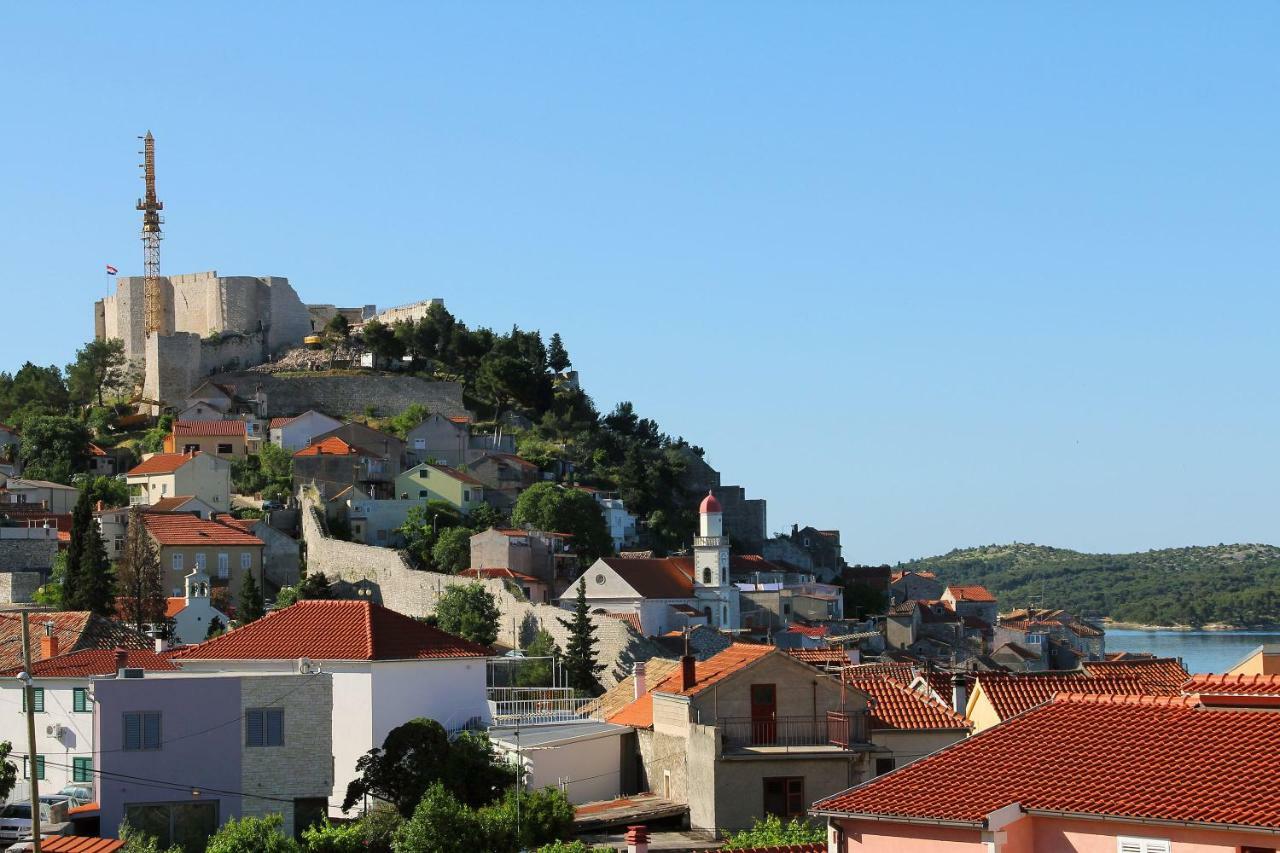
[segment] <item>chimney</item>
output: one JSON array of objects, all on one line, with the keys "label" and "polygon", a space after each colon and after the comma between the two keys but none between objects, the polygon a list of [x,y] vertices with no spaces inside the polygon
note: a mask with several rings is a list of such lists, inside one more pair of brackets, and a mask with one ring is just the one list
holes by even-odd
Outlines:
[{"label": "chimney", "polygon": [[127,651],[122,648],[117,648],[115,651],[115,666],[117,677],[120,677],[120,673],[126,668],[127,658]]},{"label": "chimney", "polygon": [[48,627],[46,627],[46,634],[41,637],[41,642],[40,649],[41,659],[46,659],[54,657],[59,654],[59,643],[58,638],[49,631]]},{"label": "chimney", "polygon": [[161,654],[165,652],[169,649],[168,641],[162,636],[157,635],[154,640],[154,650],[156,654]]},{"label": "chimney", "polygon": [[649,837],[646,826],[642,825],[627,826],[626,842],[627,844],[627,853],[648,853],[649,849]]},{"label": "chimney", "polygon": [[683,692],[690,689],[694,686],[696,679],[695,658],[690,655],[685,655],[680,658],[681,666],[681,688]]},{"label": "chimney", "polygon": [[952,703],[954,711],[962,716],[965,715],[967,706],[967,687],[965,678],[962,673],[954,673],[951,680],[952,686]]},{"label": "chimney", "polygon": [[646,674],[646,669],[644,661],[639,661],[634,664],[634,698],[638,699],[647,693]]}]

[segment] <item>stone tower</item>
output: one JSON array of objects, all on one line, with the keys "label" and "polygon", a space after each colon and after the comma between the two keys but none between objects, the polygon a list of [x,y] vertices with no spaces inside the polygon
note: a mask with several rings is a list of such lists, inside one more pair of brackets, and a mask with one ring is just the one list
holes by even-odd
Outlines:
[{"label": "stone tower", "polygon": [[722,507],[714,495],[709,492],[699,506],[699,533],[694,540],[694,595],[702,602],[704,614],[709,612],[710,623],[725,631],[740,627],[740,611],[739,592],[730,580],[730,550],[728,537],[724,535]]}]

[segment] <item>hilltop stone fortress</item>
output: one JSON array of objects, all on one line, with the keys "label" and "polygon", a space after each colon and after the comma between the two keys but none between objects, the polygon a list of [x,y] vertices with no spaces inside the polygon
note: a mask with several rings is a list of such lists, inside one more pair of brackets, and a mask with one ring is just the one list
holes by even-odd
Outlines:
[{"label": "hilltop stone fortress", "polygon": [[176,405],[208,376],[241,370],[270,361],[282,352],[301,345],[305,337],[321,330],[337,313],[343,313],[354,328],[375,317],[385,323],[422,318],[433,304],[443,304],[442,300],[432,299],[379,312],[373,304],[355,308],[304,304],[285,277],[219,276],[216,271],[160,277],[161,327],[158,335],[146,335],[143,276],[120,276],[115,293],[94,303],[96,339],[122,339],[127,360],[143,373],[143,398],[167,405]]}]

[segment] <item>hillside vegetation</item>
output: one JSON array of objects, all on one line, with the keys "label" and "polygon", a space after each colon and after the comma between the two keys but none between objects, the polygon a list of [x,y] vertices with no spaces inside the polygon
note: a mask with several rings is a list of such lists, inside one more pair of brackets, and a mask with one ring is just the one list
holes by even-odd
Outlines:
[{"label": "hillside vegetation", "polygon": [[1002,611],[1031,604],[1066,609],[1077,614],[1148,625],[1224,625],[1252,627],[1280,625],[1280,547],[1253,544],[1188,547],[1128,554],[1090,554],[1038,545],[1019,543],[953,550],[947,554],[900,564],[899,569],[936,572],[944,583],[981,583],[998,596]]}]

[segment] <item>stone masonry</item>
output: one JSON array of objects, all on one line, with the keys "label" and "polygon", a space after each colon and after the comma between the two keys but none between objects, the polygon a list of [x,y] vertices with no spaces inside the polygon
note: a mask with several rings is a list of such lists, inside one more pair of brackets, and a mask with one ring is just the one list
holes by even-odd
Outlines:
[{"label": "stone masonry", "polygon": [[[375,584],[381,605],[418,618],[434,613],[436,602],[448,586],[480,582],[494,597],[500,610],[499,643],[514,647],[526,645],[539,628],[548,631],[563,650],[568,642],[568,631],[558,620],[571,617],[568,611],[549,605],[535,605],[509,591],[500,580],[477,580],[413,569],[400,551],[335,540],[327,535],[320,520],[322,515],[313,493],[304,492],[302,502],[302,528],[308,572],[322,572],[332,580],[369,581]],[[623,622],[601,614],[592,614],[592,621],[596,631],[598,661],[606,666],[598,678],[607,689],[630,673],[634,662],[666,654],[661,647],[641,636]]]},{"label": "stone masonry", "polygon": [[234,388],[236,395],[251,400],[260,387],[265,396],[266,411],[259,413],[265,417],[289,417],[312,409],[337,417],[365,412],[371,406],[379,416],[395,415],[414,403],[424,404],[430,412],[450,416],[464,416],[468,414],[463,401],[462,385],[452,382],[431,382],[416,377],[401,375],[303,376],[279,377],[261,372],[247,371],[215,375],[212,381]]}]

